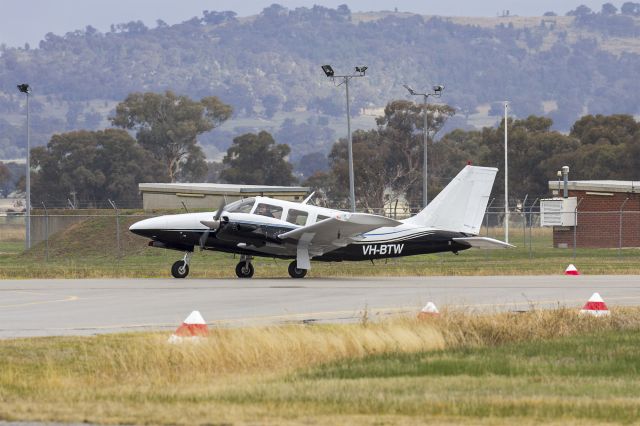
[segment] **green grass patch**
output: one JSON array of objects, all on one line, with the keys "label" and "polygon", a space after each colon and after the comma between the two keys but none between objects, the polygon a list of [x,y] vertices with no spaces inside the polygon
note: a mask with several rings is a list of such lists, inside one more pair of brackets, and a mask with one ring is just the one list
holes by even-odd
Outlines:
[{"label": "green grass patch", "polygon": [[[640,384],[638,380],[640,333],[634,330],[596,333],[537,342],[522,342],[494,347],[447,350],[429,353],[376,355],[360,360],[350,360],[323,366],[291,378],[292,383],[304,383],[306,391],[299,397],[300,401],[308,400],[328,383],[345,383],[350,389],[342,394],[353,392],[357,401],[347,398],[343,401],[338,398],[331,401],[332,410],[345,414],[368,414],[392,412],[431,417],[459,417],[466,422],[488,417],[497,422],[509,423],[515,418],[541,421],[634,423],[640,414],[640,405],[637,400]],[[293,400],[299,399],[291,394]],[[360,398],[364,394],[369,398]]]},{"label": "green grass patch", "polygon": [[624,378],[630,375],[636,376],[640,370],[640,357],[637,350],[640,345],[640,332],[604,332],[539,342],[522,342],[487,348],[463,348],[432,353],[378,355],[350,362],[340,362],[310,371],[302,376],[309,379],[360,379],[406,377],[443,377],[458,376],[483,377],[490,376],[523,377],[559,376],[593,378],[597,377],[616,378]]},{"label": "green grass patch", "polygon": [[[147,247],[148,240],[128,232],[129,225],[143,218],[137,211],[125,211],[120,218],[120,243],[118,247],[115,217],[94,216],[88,217],[51,236],[48,242],[35,242],[31,250],[24,252],[24,242],[16,239],[0,241],[0,278],[80,278],[125,277],[138,278],[169,277],[172,263],[182,258],[182,252]],[[532,238],[521,229],[513,228],[510,240],[517,248],[505,250],[465,250],[456,255],[449,253],[422,255],[374,261],[330,263],[314,262],[308,277],[394,276],[560,274],[569,263],[575,263],[584,274],[640,274],[640,253],[638,249],[578,249],[574,259],[573,250],[552,248],[551,229],[535,229]],[[196,249],[190,269],[190,277],[203,278],[233,278],[235,267],[239,260],[237,256],[213,251],[200,252]],[[278,260],[267,258],[255,258],[256,278],[288,277],[287,268],[290,260]],[[480,235],[503,239],[502,231],[492,228],[488,234],[483,228]]]}]

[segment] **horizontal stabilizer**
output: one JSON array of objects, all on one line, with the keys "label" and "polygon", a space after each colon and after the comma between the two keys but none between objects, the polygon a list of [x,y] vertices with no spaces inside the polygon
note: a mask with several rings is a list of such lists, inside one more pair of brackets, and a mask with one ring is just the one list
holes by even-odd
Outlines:
[{"label": "horizontal stabilizer", "polygon": [[515,248],[515,246],[505,242],[498,240],[486,237],[462,237],[460,238],[452,238],[455,242],[467,244],[474,248],[486,249]]}]

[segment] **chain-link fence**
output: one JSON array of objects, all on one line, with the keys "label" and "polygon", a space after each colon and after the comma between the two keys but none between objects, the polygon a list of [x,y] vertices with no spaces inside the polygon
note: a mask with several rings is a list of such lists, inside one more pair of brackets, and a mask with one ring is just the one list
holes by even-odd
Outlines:
[{"label": "chain-link fence", "polygon": [[[143,253],[147,242],[144,238],[132,234],[128,229],[134,222],[158,215],[132,210],[122,210],[114,208],[90,210],[35,210],[31,216],[31,250],[25,253],[25,214],[10,214],[0,217],[0,253],[5,255],[18,254],[33,260],[48,261],[62,258],[68,260],[96,257],[117,259]],[[640,211],[628,211],[576,212],[578,227],[542,227],[540,211],[534,207],[520,210],[512,209],[509,213],[507,230],[504,211],[488,210],[484,216],[480,235],[508,242],[516,246],[515,251],[523,258],[566,256],[578,257],[582,255],[603,257],[637,256],[639,252],[626,249],[640,247]]]}]

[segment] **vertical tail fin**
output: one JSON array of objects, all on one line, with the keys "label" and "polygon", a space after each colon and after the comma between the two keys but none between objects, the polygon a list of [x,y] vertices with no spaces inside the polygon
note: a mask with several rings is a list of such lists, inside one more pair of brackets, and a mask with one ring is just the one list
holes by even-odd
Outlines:
[{"label": "vertical tail fin", "polygon": [[436,197],[428,206],[416,215],[404,221],[406,223],[446,230],[478,235],[491,191],[498,169],[494,168],[470,166],[463,168],[458,174]]}]

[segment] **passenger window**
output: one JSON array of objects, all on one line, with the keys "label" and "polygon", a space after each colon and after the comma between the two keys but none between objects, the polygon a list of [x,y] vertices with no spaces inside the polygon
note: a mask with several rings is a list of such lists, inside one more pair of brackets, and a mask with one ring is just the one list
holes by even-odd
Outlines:
[{"label": "passenger window", "polygon": [[322,215],[318,215],[316,219],[316,222],[319,222],[323,220],[329,219],[329,217],[327,216]]},{"label": "passenger window", "polygon": [[293,224],[304,226],[306,223],[308,217],[308,213],[307,212],[294,209],[289,209],[286,221]]},{"label": "passenger window", "polygon": [[254,213],[255,214],[273,218],[280,219],[282,214],[282,207],[265,204],[260,203],[262,204],[258,204]]}]

